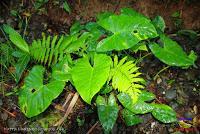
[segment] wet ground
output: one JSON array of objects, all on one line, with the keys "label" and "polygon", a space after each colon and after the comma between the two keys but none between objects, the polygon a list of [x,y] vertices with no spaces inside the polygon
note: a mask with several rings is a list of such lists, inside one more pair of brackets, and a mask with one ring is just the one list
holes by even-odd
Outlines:
[{"label": "wet ground", "polygon": [[[14,0],[10,1],[4,0],[0,2],[0,24],[8,23],[17,29],[22,33],[24,33],[28,40],[41,36],[41,32],[52,34],[68,33],[70,27],[76,20],[80,20],[82,24],[91,21],[95,21],[95,15],[100,12],[105,11],[113,11],[117,13],[121,7],[131,7],[144,14],[150,17],[160,15],[164,17],[167,27],[166,32],[183,47],[185,51],[194,50],[199,57],[200,54],[200,37],[191,40],[188,36],[181,37],[176,35],[176,32],[181,29],[191,29],[195,31],[199,34],[200,26],[200,2],[197,0],[142,0],[139,1],[135,0],[114,1],[102,0],[76,0],[78,1],[69,0],[68,2],[72,10],[71,14],[66,13],[60,4],[54,0],[49,1],[38,10],[33,7],[34,1],[24,0]],[[147,82],[147,90],[155,93],[157,102],[168,104],[173,107],[176,111],[179,119],[183,118],[192,119],[185,121],[182,125],[174,124],[163,124],[153,119],[151,115],[147,114],[142,116],[144,122],[138,125],[131,127],[126,127],[121,116],[119,116],[112,133],[127,134],[135,133],[140,134],[144,133],[153,134],[164,134],[177,132],[188,133],[194,133],[199,134],[200,128],[200,59],[197,60],[196,67],[192,67],[188,69],[184,69],[173,67],[168,68],[159,74],[157,78],[154,77],[158,72],[166,66],[152,55],[148,55],[139,65],[144,78]],[[96,110],[94,106],[88,106],[79,98],[67,120],[63,123],[62,127],[56,128],[52,127],[56,121],[57,121],[63,116],[65,112],[62,108],[62,106],[71,93],[72,97],[75,92],[72,86],[68,86],[63,92],[52,104],[46,111],[39,116],[31,119],[26,118],[20,111],[17,102],[17,96],[7,94],[14,90],[15,84],[7,71],[3,71],[1,73],[0,106],[0,133],[10,133],[16,131],[5,129],[6,128],[20,128],[20,133],[26,133],[26,131],[21,128],[37,128],[43,133],[44,128],[52,128],[50,132],[54,133],[57,128],[60,133],[77,133],[82,134],[87,133],[103,133],[100,123],[98,122],[98,118]],[[6,39],[0,31],[0,41],[5,41]],[[174,17],[172,14],[179,11],[179,16]],[[8,69],[12,72],[12,66]],[[141,53],[141,55],[145,55],[147,53]],[[186,128],[186,126],[190,126],[190,128]]]}]

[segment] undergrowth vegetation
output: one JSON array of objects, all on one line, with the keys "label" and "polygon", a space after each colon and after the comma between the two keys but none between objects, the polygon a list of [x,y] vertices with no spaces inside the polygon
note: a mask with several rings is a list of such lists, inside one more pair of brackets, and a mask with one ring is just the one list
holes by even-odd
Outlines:
[{"label": "undergrowth vegetation", "polygon": [[[150,51],[161,61],[170,66],[176,66],[185,69],[195,65],[195,61],[197,57],[192,50],[189,55],[181,48],[178,43],[174,41],[164,34],[165,24],[163,19],[159,16],[152,20],[133,10],[128,8],[123,8],[119,15],[108,12],[98,14],[96,22],[89,22],[84,25],[76,23],[71,27],[69,35],[56,35],[52,37],[42,34],[42,39],[38,39],[34,40],[29,44],[12,28],[8,25],[4,25],[3,28],[11,41],[17,48],[12,54],[14,57],[18,58],[15,68],[15,81],[18,83],[25,69],[27,69],[27,65],[34,65],[24,80],[24,85],[20,87],[17,93],[19,97],[19,105],[23,113],[29,118],[36,116],[43,112],[48,108],[52,101],[60,95],[66,85],[67,82],[72,84],[80,95],[83,101],[90,105],[96,105],[100,122],[106,133],[109,133],[113,127],[120,111],[128,127],[142,122],[138,115],[150,113],[158,120],[164,123],[171,123],[177,121],[175,111],[170,107],[164,104],[154,103],[155,95],[145,89],[145,81],[141,76],[137,62],[139,58],[135,57],[133,59],[132,54],[140,50]],[[44,83],[44,75],[46,71],[50,72]],[[4,44],[5,49],[13,49]]]}]

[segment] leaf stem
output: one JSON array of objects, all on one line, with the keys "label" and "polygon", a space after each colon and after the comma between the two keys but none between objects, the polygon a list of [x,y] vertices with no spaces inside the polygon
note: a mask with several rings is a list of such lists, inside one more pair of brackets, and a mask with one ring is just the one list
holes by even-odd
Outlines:
[{"label": "leaf stem", "polygon": [[158,76],[158,75],[170,67],[171,66],[167,66],[165,67],[158,72],[153,78],[154,81]]},{"label": "leaf stem", "polygon": [[142,57],[140,58],[135,62],[136,64],[141,62],[144,58],[152,54],[151,52],[149,53],[148,53]]}]

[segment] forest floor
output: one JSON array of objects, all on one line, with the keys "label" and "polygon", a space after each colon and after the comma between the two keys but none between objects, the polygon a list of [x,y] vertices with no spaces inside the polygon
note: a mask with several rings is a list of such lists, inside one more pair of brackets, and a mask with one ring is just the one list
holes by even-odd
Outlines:
[{"label": "forest floor", "polygon": [[[51,0],[45,4],[39,9],[35,9],[33,0],[4,0],[0,2],[0,25],[7,23],[9,24],[19,31],[24,31],[25,35],[30,42],[35,38],[40,37],[42,32],[48,33],[52,35],[67,33],[69,32],[69,28],[75,21],[79,21],[83,24],[90,21],[95,21],[95,17],[99,12],[110,11],[118,13],[121,7],[130,7],[151,18],[155,17],[157,15],[162,16],[166,22],[166,33],[180,44],[187,53],[193,50],[200,56],[200,40],[199,36],[196,38],[191,40],[188,36],[177,36],[177,30],[187,29],[194,30],[199,34],[200,26],[200,2],[197,0],[141,0],[122,0],[124,1],[117,0],[76,0],[78,1],[68,0],[68,3],[71,9],[71,13],[70,14],[65,11],[60,3],[55,0]],[[175,67],[170,67],[159,74],[154,80],[154,76],[162,69],[167,66],[161,62],[152,55],[149,55],[143,59],[139,66],[141,67],[140,71],[143,73],[143,77],[147,82],[146,89],[152,92],[156,95],[157,101],[167,104],[174,108],[179,119],[188,119],[182,125],[172,124],[163,124],[155,120],[150,114],[144,115],[142,117],[144,121],[139,125],[128,127],[124,124],[123,119],[119,116],[113,129],[112,133],[117,134],[128,134],[135,133],[139,134],[146,133],[150,134],[181,133],[194,133],[199,134],[200,128],[200,57],[196,62],[196,67],[192,67],[188,69],[183,69]],[[15,130],[10,130],[7,128],[20,128],[20,133],[26,133],[26,131],[21,128],[37,128],[41,133],[45,130],[41,128],[52,128],[51,132],[57,131],[52,127],[65,113],[65,109],[61,108],[67,98],[72,97],[76,92],[72,86],[67,86],[60,96],[56,99],[46,111],[38,116],[30,119],[26,118],[20,111],[16,95],[12,93],[16,84],[7,71],[2,71],[2,65],[1,67],[0,96],[0,133],[15,133]],[[94,106],[90,106],[83,102],[80,97],[79,97],[72,111],[65,122],[58,128],[57,132],[64,133],[76,133],[80,134],[91,133],[104,133],[98,120],[98,116]],[[4,36],[2,31],[0,31],[0,42],[6,41],[6,37]],[[144,55],[147,53],[140,53],[136,55]],[[12,66],[8,68],[11,72],[13,68]],[[189,129],[185,127],[190,126]]]}]

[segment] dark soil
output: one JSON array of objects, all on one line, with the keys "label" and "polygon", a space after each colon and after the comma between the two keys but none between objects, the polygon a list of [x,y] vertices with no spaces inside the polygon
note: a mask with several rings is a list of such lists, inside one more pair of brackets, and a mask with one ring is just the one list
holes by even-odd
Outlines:
[{"label": "dark soil", "polygon": [[[26,27],[25,35],[30,42],[35,38],[40,37],[42,32],[50,34],[54,34],[68,33],[71,25],[78,20],[84,23],[91,21],[95,21],[95,17],[99,12],[110,11],[118,13],[121,7],[130,7],[152,18],[158,15],[162,16],[165,20],[167,28],[166,29],[166,33],[173,34],[178,30],[183,29],[191,29],[199,32],[200,28],[200,2],[197,0],[122,0],[77,0],[79,1],[67,0],[72,10],[71,14],[66,13],[55,0],[51,0],[40,8],[41,10],[34,9],[34,0],[0,0],[0,24],[8,23],[21,32]],[[199,134],[200,126],[200,59],[198,58],[196,64],[196,68],[192,67],[188,69],[184,69],[173,67],[169,68],[163,72],[155,79],[153,79],[157,72],[167,66],[151,55],[147,57],[140,63],[141,71],[145,80],[147,80],[147,90],[155,93],[157,98],[156,100],[159,104],[161,102],[171,106],[176,110],[178,118],[192,118],[192,121],[185,122],[192,125],[191,129],[184,129],[175,124],[163,124],[157,121],[149,114],[142,115],[144,122],[136,126],[128,127],[124,124],[122,117],[119,117],[113,129],[112,133],[125,134],[129,134],[133,133],[140,134],[156,134],[164,134],[176,132],[191,133]],[[0,81],[0,133],[26,133],[28,132],[21,129],[17,130],[10,130],[7,128],[28,128],[32,127],[37,128],[41,128],[43,124],[47,123],[49,128],[66,113],[59,109],[59,108],[64,102],[68,94],[75,93],[73,86],[68,86],[46,111],[37,117],[30,119],[26,118],[20,111],[17,101],[17,96],[15,95],[5,96],[5,94],[11,92],[16,85],[13,80],[6,78],[9,72],[1,72],[2,83]],[[98,117],[95,106],[90,106],[86,104],[79,98],[72,112],[62,126],[56,131],[62,133],[76,133],[83,134],[88,132],[93,127],[91,133],[104,133],[98,120]],[[200,55],[200,38],[191,41],[188,37],[184,37],[172,36],[184,49],[186,51],[194,50],[198,56]],[[10,14],[11,10],[16,10],[20,13],[17,17]],[[180,12],[180,16],[175,18],[171,16],[176,11]],[[0,41],[4,41],[6,40],[2,32],[0,32]],[[51,115],[55,115],[53,120],[49,120],[49,119]],[[177,25],[177,21],[181,21],[181,24]],[[27,28],[25,24],[27,18]],[[55,133],[53,129],[51,133]]]}]

